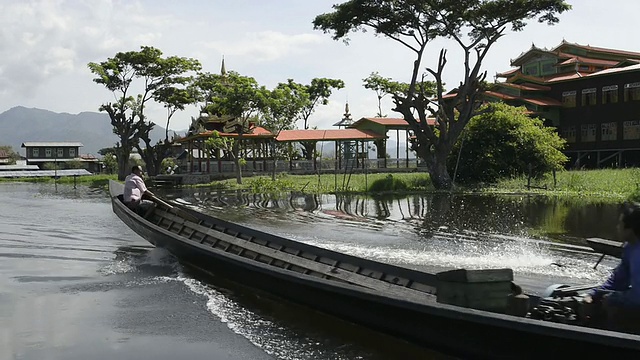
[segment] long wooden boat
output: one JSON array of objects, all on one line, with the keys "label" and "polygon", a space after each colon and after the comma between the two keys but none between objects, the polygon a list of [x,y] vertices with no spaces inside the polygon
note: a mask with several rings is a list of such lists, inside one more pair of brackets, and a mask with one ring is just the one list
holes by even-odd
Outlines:
[{"label": "long wooden boat", "polygon": [[618,241],[611,240],[599,238],[589,238],[585,240],[589,246],[596,252],[605,255],[614,256],[612,257],[620,258],[622,257],[623,243]]},{"label": "long wooden boat", "polygon": [[[110,181],[113,212],[135,232],[156,246],[166,248],[185,264],[269,293],[273,295],[426,347],[464,358],[493,359],[539,359],[564,353],[574,357],[590,357],[596,354],[630,356],[640,354],[640,336],[567,324],[572,319],[558,315],[572,312],[560,302],[530,298],[532,304],[528,316],[537,313],[560,322],[545,321],[523,316],[515,316],[497,312],[464,307],[450,304],[467,298],[466,287],[477,294],[496,294],[490,288],[502,287],[502,283],[489,283],[489,287],[481,287],[487,278],[503,279],[504,271],[473,272],[455,271],[439,274],[431,274],[360,258],[301,243],[215,218],[184,207],[175,206],[159,199],[156,208],[144,218],[121,203],[123,184]],[[481,305],[500,303],[503,299],[495,298]]]}]

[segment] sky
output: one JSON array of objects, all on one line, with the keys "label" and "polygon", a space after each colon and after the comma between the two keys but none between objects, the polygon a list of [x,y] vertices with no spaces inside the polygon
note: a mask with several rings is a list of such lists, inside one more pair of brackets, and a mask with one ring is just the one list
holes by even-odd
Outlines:
[{"label": "sky", "polygon": [[[101,104],[115,100],[112,93],[92,81],[94,77],[87,68],[87,63],[104,61],[119,52],[140,50],[140,46],[154,46],[166,55],[194,58],[202,63],[204,71],[219,73],[223,56],[226,68],[256,79],[259,84],[271,88],[288,79],[307,85],[315,77],[343,79],[346,88],[334,92],[328,105],[319,107],[310,119],[311,125],[325,130],[342,119],[347,101],[353,119],[376,116],[377,98],[374,92],[363,87],[363,80],[373,72],[398,81],[409,82],[415,54],[395,41],[366,32],[351,35],[349,44],[333,40],[330,35],[313,29],[312,20],[319,14],[330,12],[338,0],[104,0],[0,0],[0,113],[17,106],[75,114],[87,111],[97,112]],[[496,73],[510,69],[510,61],[533,46],[553,48],[563,40],[579,44],[640,52],[640,43],[635,41],[634,30],[640,8],[640,0],[568,0],[574,9],[561,15],[559,25],[549,26],[532,21],[522,32],[509,32],[492,47],[483,65],[491,82]],[[448,62],[444,74],[445,84],[459,84],[463,71],[462,52],[453,40],[440,39],[429,43],[422,65],[436,67],[439,50],[448,49]],[[198,112],[195,106],[173,116],[170,129],[184,131]],[[166,122],[166,111],[160,106],[149,106],[146,113],[152,121],[162,124]],[[382,111],[391,118],[400,116],[391,110],[391,101],[385,98]]]}]

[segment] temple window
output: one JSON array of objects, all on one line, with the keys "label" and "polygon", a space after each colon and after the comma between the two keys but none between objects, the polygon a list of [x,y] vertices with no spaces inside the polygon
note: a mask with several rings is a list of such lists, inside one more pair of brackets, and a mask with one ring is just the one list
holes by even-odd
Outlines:
[{"label": "temple window", "polygon": [[596,124],[582,124],[581,127],[581,141],[584,142],[592,142],[596,141]]},{"label": "temple window", "polygon": [[624,89],[624,100],[625,102],[630,101],[635,101],[640,100],[640,82],[635,82],[637,83],[631,83],[625,84]]},{"label": "temple window", "polygon": [[555,61],[546,61],[548,62],[543,62],[541,63],[542,67],[542,75],[555,74],[556,72]]},{"label": "temple window", "polygon": [[57,151],[57,156],[58,158],[62,158],[64,155],[64,149],[62,148],[58,148],[56,149]]},{"label": "temple window", "polygon": [[45,157],[52,157],[52,149],[50,148],[46,148],[45,151]]},{"label": "temple window", "polygon": [[576,96],[577,92],[575,91],[567,91],[562,93],[562,103],[564,107],[576,107]]},{"label": "temple window", "polygon": [[625,121],[623,124],[623,139],[626,140],[633,140],[640,139],[640,121],[636,120],[637,121]]},{"label": "temple window", "polygon": [[572,143],[576,142],[576,127],[574,126],[568,126],[570,127],[566,127],[563,132],[563,136],[566,140],[568,143]]},{"label": "temple window", "polygon": [[537,76],[538,74],[538,63],[531,63],[533,64],[528,64],[524,66],[524,71],[523,71],[525,75],[530,75]]},{"label": "temple window", "polygon": [[613,140],[617,140],[617,123],[615,122],[609,122],[607,123],[602,123],[601,126],[601,132],[602,130],[601,139],[602,141]]},{"label": "temple window", "polygon": [[596,103],[596,88],[590,88],[586,89],[583,89],[581,93],[582,95],[581,101],[581,105],[584,106],[595,105]]},{"label": "temple window", "polygon": [[41,156],[39,154],[39,148],[33,148],[32,151],[32,155],[33,157],[37,157]]},{"label": "temple window", "polygon": [[613,103],[617,103],[618,101],[618,85],[612,85],[610,86],[606,86],[602,88],[602,103],[604,104]]},{"label": "temple window", "polygon": [[69,157],[74,158],[76,155],[76,149],[74,148],[70,148],[69,151]]}]

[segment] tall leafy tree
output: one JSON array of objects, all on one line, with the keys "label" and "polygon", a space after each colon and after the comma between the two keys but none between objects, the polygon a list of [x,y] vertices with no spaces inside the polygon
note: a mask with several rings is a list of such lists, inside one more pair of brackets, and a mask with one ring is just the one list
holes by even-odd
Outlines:
[{"label": "tall leafy tree", "polygon": [[236,177],[238,184],[242,184],[242,176],[240,150],[242,135],[250,131],[250,123],[256,119],[266,107],[266,99],[268,92],[264,87],[259,86],[256,80],[251,77],[243,76],[236,72],[232,71],[218,75],[207,73],[200,74],[194,83],[198,93],[198,97],[203,104],[202,111],[210,116],[227,117],[233,125],[238,136],[234,139],[216,136],[208,143],[210,147],[218,146],[227,152],[236,165]]},{"label": "tall leafy tree", "polygon": [[[116,101],[106,103],[100,106],[99,110],[107,112],[114,128],[114,133],[120,137],[120,141],[116,144],[116,155],[118,159],[118,178],[123,180],[126,175],[130,153],[134,147],[141,148],[139,143],[142,138],[147,145],[144,151],[140,152],[148,167],[148,172],[153,176],[156,172],[155,162],[159,163],[154,156],[159,153],[152,150],[149,134],[154,126],[152,122],[148,121],[144,113],[148,102],[153,101],[156,94],[168,88],[185,86],[190,78],[187,73],[193,71],[198,71],[201,66],[197,60],[173,56],[164,58],[160,50],[152,47],[142,46],[140,51],[119,52],[113,57],[99,63],[92,62],[88,64],[89,69],[96,77],[93,81],[104,86],[113,93]],[[166,99],[158,95],[156,99],[161,102]],[[134,94],[135,89],[141,89],[140,93]]]},{"label": "tall leafy tree", "polygon": [[[313,22],[315,28],[332,34],[333,39],[348,39],[347,35],[353,31],[371,29],[378,35],[382,35],[401,44],[415,53],[410,85],[406,95],[394,95],[394,110],[401,113],[416,135],[414,149],[425,162],[435,188],[451,188],[452,182],[446,164],[447,158],[465,126],[476,113],[482,102],[481,85],[487,74],[481,71],[482,63],[491,48],[508,30],[521,31],[526,25],[526,21],[532,19],[551,24],[559,22],[557,15],[572,8],[565,1],[559,0],[352,0],[333,6],[334,12],[318,15]],[[418,84],[425,75],[421,70],[424,51],[429,41],[441,37],[453,39],[463,51],[463,68],[461,81],[454,98],[445,97],[442,76],[447,60],[445,48],[439,52],[437,67],[427,68],[427,72],[433,76],[437,85],[436,100],[432,101],[426,91],[420,91]],[[427,124],[428,113],[436,118],[435,128]]]},{"label": "tall leafy tree", "polygon": [[[303,84],[297,83],[291,79],[284,83],[279,84],[278,87],[284,89],[301,97],[305,98],[305,103],[295,117],[297,121],[302,121],[304,130],[310,129],[310,123],[309,119],[319,105],[327,105],[329,102],[329,98],[334,90],[338,90],[344,88],[344,81],[339,79],[321,78],[313,78],[310,84]],[[315,142],[303,142],[302,145],[303,156],[308,160],[312,160],[315,148]]]},{"label": "tall leafy tree", "polygon": [[[262,125],[277,137],[282,130],[290,130],[294,128],[298,115],[309,105],[309,96],[305,89],[295,86],[291,86],[291,80],[287,83],[281,83],[274,89],[269,92],[267,96],[263,116]],[[278,158],[284,154],[288,153],[289,157],[293,156],[293,150],[290,144],[277,144],[274,139],[271,144],[274,164],[271,178],[275,179],[276,165]]]},{"label": "tall leafy tree", "polygon": [[[399,82],[392,79],[383,77],[378,72],[372,72],[368,78],[363,79],[363,86],[367,89],[375,91],[378,99],[378,117],[386,117],[386,114],[382,114],[381,103],[382,99],[387,95],[396,96],[407,96],[408,92],[410,88],[410,84]],[[432,81],[426,81],[424,79],[416,84],[416,91],[427,96],[433,96],[436,94],[437,84]]]}]

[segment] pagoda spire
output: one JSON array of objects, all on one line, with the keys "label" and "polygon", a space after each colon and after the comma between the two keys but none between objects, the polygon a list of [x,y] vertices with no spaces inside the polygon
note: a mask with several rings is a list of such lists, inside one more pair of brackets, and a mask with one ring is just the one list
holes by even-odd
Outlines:
[{"label": "pagoda spire", "polygon": [[345,106],[345,112],[342,119],[338,122],[334,124],[332,125],[337,127],[340,128],[344,126],[345,128],[352,124],[353,122],[349,109],[348,100]]},{"label": "pagoda spire", "polygon": [[227,72],[226,71],[225,63],[224,58],[224,54],[222,58],[221,71],[221,75],[226,75]]},{"label": "pagoda spire", "polygon": [[345,105],[345,112],[342,120],[349,123],[350,124],[352,120],[351,115],[349,111],[349,107],[348,100]]}]

